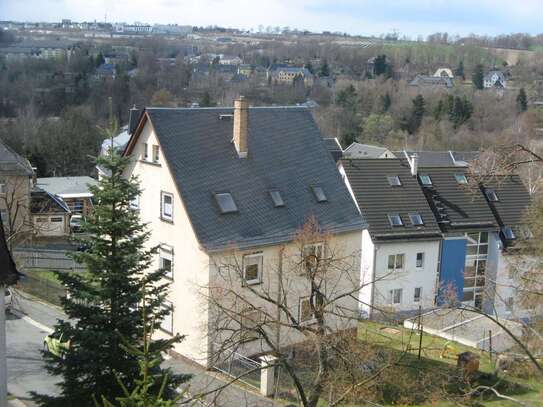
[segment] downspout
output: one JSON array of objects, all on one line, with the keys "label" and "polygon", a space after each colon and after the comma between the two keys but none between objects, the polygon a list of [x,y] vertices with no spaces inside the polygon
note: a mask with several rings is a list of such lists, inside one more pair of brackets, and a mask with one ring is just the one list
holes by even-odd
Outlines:
[{"label": "downspout", "polygon": [[276,331],[276,347],[278,351],[280,348],[280,338],[281,322],[280,324],[281,312],[280,306],[282,299],[282,286],[283,264],[283,259],[285,247],[284,245],[281,245],[279,249],[278,273],[277,288],[277,297],[276,299],[277,303],[276,326],[277,324]]},{"label": "downspout", "polygon": [[377,245],[375,244],[374,244],[373,262],[372,269],[372,280],[371,295],[369,313],[369,319],[372,319],[373,309],[375,290],[375,285],[376,285],[375,281],[376,277]]}]

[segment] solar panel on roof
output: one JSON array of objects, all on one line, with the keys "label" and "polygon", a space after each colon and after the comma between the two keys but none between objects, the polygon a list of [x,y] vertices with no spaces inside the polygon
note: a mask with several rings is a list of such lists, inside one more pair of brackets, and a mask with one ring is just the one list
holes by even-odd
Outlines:
[{"label": "solar panel on roof", "polygon": [[215,193],[215,198],[222,214],[233,213],[238,212],[238,209],[232,196],[230,193]]}]

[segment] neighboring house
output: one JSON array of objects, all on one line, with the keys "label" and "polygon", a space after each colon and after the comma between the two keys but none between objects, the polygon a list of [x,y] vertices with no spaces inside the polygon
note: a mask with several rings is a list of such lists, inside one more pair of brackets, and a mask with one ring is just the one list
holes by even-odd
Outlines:
[{"label": "neighboring house", "polygon": [[115,65],[114,65],[110,63],[102,63],[96,70],[95,74],[95,78],[100,79],[115,79],[116,75],[116,70]]},{"label": "neighboring house", "polygon": [[225,65],[233,65],[238,66],[243,63],[243,61],[240,57],[236,56],[221,56],[219,62],[220,64]]},{"label": "neighboring house", "polygon": [[344,158],[353,159],[376,158],[396,158],[393,152],[386,148],[387,147],[382,147],[354,142],[348,147],[344,150],[343,155]]},{"label": "neighboring house", "polygon": [[66,40],[26,40],[21,42],[12,44],[12,46],[0,49],[0,53],[4,54],[8,58],[13,58],[15,59],[28,56],[39,58],[61,58],[65,57],[69,59],[76,45],[74,42]]},{"label": "neighboring house", "polygon": [[[301,254],[293,242],[297,232],[307,219],[314,217],[325,231],[331,234],[329,246],[324,247],[317,242],[303,248],[303,252],[312,250],[326,253],[334,247],[346,255],[352,253],[353,265],[347,278],[329,282],[328,287],[358,287],[360,271],[360,252],[363,228],[365,224],[338,173],[309,109],[295,107],[249,107],[246,100],[236,99],[234,108],[146,108],[125,152],[132,160],[126,175],[138,177],[142,190],[138,205],[141,220],[149,225],[151,233],[149,247],[160,246],[153,269],[160,265],[169,270],[172,283],[166,307],[171,313],[160,325],[160,335],[167,337],[177,332],[187,335],[185,340],[175,346],[175,351],[201,364],[211,366],[211,357],[218,341],[211,303],[202,295],[201,288],[221,284],[220,276],[230,268],[221,266],[224,259],[234,256],[241,268],[244,278],[235,277],[228,283],[241,297],[252,294],[244,286],[255,284],[255,289],[273,289],[279,259],[299,259]],[[292,314],[301,320],[307,319],[307,278],[297,273],[290,282],[286,294]],[[259,340],[252,340],[235,350],[246,355],[261,354],[270,350]],[[334,316],[330,321],[329,330],[350,329],[357,327],[357,321]],[[285,346],[305,340],[286,327],[281,332],[281,345]],[[340,305],[355,315],[358,304],[355,299],[344,297]]]},{"label": "neighboring house", "polygon": [[452,79],[448,77],[444,76],[437,77],[433,76],[425,75],[417,75],[409,84],[410,86],[419,87],[441,88],[445,89],[449,89],[454,87],[454,83]]},{"label": "neighboring house", "polygon": [[56,197],[61,199],[67,206],[72,214],[80,214],[86,216],[93,212],[93,195],[88,186],[96,186],[98,181],[88,176],[74,176],[72,177],[54,177],[38,178],[36,185],[39,188]]},{"label": "neighboring house", "polygon": [[449,68],[438,68],[434,74],[433,76],[435,77],[442,78],[446,78],[453,79],[454,77],[454,75],[451,69]]},{"label": "neighboring house", "polygon": [[399,158],[403,158],[417,154],[418,164],[419,167],[465,167],[469,166],[470,162],[478,158],[479,153],[474,151],[463,152],[451,151],[407,151],[395,151],[393,154]]},{"label": "neighboring house", "polygon": [[336,163],[342,158],[343,154],[343,150],[337,138],[323,138],[324,142],[328,150],[332,156],[332,157]]},{"label": "neighboring house", "polygon": [[10,245],[26,239],[29,235],[32,225],[30,217],[30,193],[34,171],[28,160],[22,157],[5,144],[0,141],[0,211],[6,235]]},{"label": "neighboring house", "polygon": [[312,86],[314,81],[314,77],[312,73],[306,68],[302,67],[281,67],[271,71],[271,78],[274,83],[283,84],[292,84],[297,78],[301,78],[305,86]]},{"label": "neighboring house", "polygon": [[249,64],[240,64],[238,67],[238,74],[247,76],[248,78],[253,73],[254,67],[253,65]]},{"label": "neighboring house", "polygon": [[493,70],[485,74],[483,84],[484,82],[484,88],[492,88],[503,89],[507,88],[507,81],[505,76],[503,72],[497,70]]},{"label": "neighboring house", "polygon": [[34,237],[62,237],[68,235],[70,231],[69,224],[71,214],[70,210],[66,204],[61,198],[36,186],[31,192],[31,210],[33,230]]},{"label": "neighboring house", "polygon": [[365,285],[360,292],[361,310],[366,317],[379,317],[381,310],[397,313],[408,313],[433,308],[435,304],[440,252],[441,231],[418,183],[417,177],[402,159],[344,159],[340,161],[339,170],[362,214],[369,224],[369,228],[363,232],[361,284]]}]

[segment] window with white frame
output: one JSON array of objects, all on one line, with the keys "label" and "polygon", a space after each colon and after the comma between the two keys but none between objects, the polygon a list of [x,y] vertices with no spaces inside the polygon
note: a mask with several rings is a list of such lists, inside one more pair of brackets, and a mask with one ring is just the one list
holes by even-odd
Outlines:
[{"label": "window with white frame", "polygon": [[248,309],[240,313],[240,324],[242,341],[245,342],[256,340],[259,336],[257,331],[262,320],[262,314],[260,310],[256,309]]},{"label": "window with white frame", "polygon": [[172,221],[173,221],[173,195],[169,193],[165,192],[161,192],[161,218],[165,220]]},{"label": "window with white frame", "polygon": [[324,257],[324,243],[314,243],[312,244],[308,244],[303,247],[303,260],[302,258],[304,271],[308,271],[314,269]]},{"label": "window with white frame", "polygon": [[467,251],[464,272],[464,285],[462,301],[467,302],[475,301],[477,306],[481,302],[482,294],[484,290],[486,282],[485,273],[486,275],[486,266],[488,255],[488,232],[481,232],[477,233],[470,233],[466,234],[467,242]]},{"label": "window with white frame", "polygon": [[173,306],[172,302],[168,301],[164,301],[162,305],[161,306],[162,310],[166,312],[160,324],[160,329],[165,332],[169,334],[173,334]]},{"label": "window with white frame", "polygon": [[0,177],[0,194],[4,194],[6,193],[6,189],[7,179],[4,177]]},{"label": "window with white frame", "polygon": [[389,291],[389,303],[392,304],[401,304],[402,298],[402,294],[403,290],[400,288],[398,289],[393,289]]},{"label": "window with white frame", "polygon": [[153,145],[152,148],[152,160],[154,163],[158,163],[159,161],[159,146],[157,145]]},{"label": "window with white frame", "polygon": [[424,268],[424,256],[425,258],[424,252],[420,252],[416,254],[416,267],[417,269],[421,269]]},{"label": "window with white frame", "polygon": [[306,323],[311,321],[314,319],[314,315],[312,310],[310,301],[310,297],[303,297],[299,299],[298,316],[300,324],[301,323]]},{"label": "window with white frame", "polygon": [[416,287],[414,290],[414,302],[417,303],[421,301],[422,293],[422,287]]},{"label": "window with white frame", "polygon": [[253,284],[257,284],[262,282],[263,257],[263,253],[255,253],[243,256],[243,282],[250,285]]},{"label": "window with white frame", "polygon": [[392,272],[402,271],[404,268],[404,263],[405,255],[403,254],[393,254],[388,256],[388,270]]},{"label": "window with white frame", "polygon": [[143,143],[142,159],[146,161],[148,161],[149,157],[148,152],[148,145],[147,143]]},{"label": "window with white frame", "polygon": [[136,195],[131,201],[130,199],[129,205],[130,209],[137,210],[139,210],[139,195]]},{"label": "window with white frame", "polygon": [[173,280],[174,276],[173,261],[173,247],[165,244],[162,244],[159,249],[159,268],[164,271],[166,278]]}]

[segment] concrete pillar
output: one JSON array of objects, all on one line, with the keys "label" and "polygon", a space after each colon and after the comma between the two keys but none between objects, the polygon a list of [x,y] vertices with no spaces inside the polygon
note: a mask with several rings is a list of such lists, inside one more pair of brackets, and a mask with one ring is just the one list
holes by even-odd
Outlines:
[{"label": "concrete pillar", "polygon": [[274,395],[275,375],[275,365],[276,357],[269,355],[264,356],[260,357],[262,369],[261,369],[260,392],[263,396],[269,397]]}]

